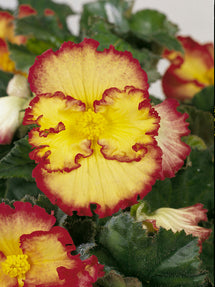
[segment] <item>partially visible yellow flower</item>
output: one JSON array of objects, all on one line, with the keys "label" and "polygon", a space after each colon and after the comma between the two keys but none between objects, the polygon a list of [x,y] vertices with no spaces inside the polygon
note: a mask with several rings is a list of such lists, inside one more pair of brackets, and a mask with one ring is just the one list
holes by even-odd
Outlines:
[{"label": "partially visible yellow flower", "polygon": [[172,208],[160,208],[155,211],[151,213],[144,212],[145,202],[139,205],[136,211],[136,220],[143,223],[143,228],[148,228],[149,221],[154,226],[155,231],[157,231],[156,227],[157,228],[162,227],[167,230],[171,230],[175,233],[184,230],[187,235],[191,234],[199,239],[200,252],[202,247],[202,242],[207,239],[210,235],[213,230],[205,228],[197,225],[201,221],[207,221],[207,216],[206,214],[208,210],[203,208],[202,204],[198,203],[192,206],[183,208],[176,209]]},{"label": "partially visible yellow flower", "polygon": [[163,57],[168,59],[171,63],[170,67],[166,71],[162,79],[162,83],[164,94],[169,98],[175,98],[181,100],[191,99],[195,94],[205,87],[210,85],[214,85],[214,45],[211,43],[201,44],[193,40],[192,38],[179,36],[178,39],[181,43],[184,49],[184,56],[180,52],[164,50]]},{"label": "partially visible yellow flower", "polygon": [[0,37],[0,70],[2,70],[6,72],[15,73],[16,71],[15,67],[15,63],[10,59],[9,54],[9,53],[6,42],[2,39]]},{"label": "partially visible yellow flower", "polygon": [[19,71],[15,68],[15,64],[10,58],[7,42],[8,42],[19,45],[27,43],[26,42],[26,37],[22,35],[15,35],[14,25],[13,20],[14,22],[14,16],[9,13],[5,11],[0,11],[0,70],[2,70],[6,72],[15,73],[20,73],[24,75],[25,74],[20,71]]},{"label": "partially visible yellow flower", "polygon": [[23,36],[15,35],[13,22],[14,18],[11,14],[5,11],[0,11],[0,39],[11,42],[12,43],[19,44],[17,45],[24,43],[26,39]]},{"label": "partially visible yellow flower", "polygon": [[38,206],[33,206],[29,203],[19,202],[14,202],[15,210],[4,203],[0,204],[0,286],[9,287],[29,287],[33,286],[68,287],[78,287],[82,286],[91,287],[94,282],[100,277],[104,275],[102,265],[98,264],[97,258],[93,256],[81,262],[79,255],[72,256],[70,252],[76,249],[69,234],[63,227],[53,227],[55,221],[55,217],[46,213],[44,209]]},{"label": "partially visible yellow flower", "polygon": [[[172,177],[181,165],[191,149],[180,141],[180,137],[188,133],[186,118],[176,111],[177,102],[167,100],[156,108],[151,106],[148,93],[147,74],[142,70],[138,61],[128,52],[119,52],[112,46],[102,52],[97,51],[98,42],[91,39],[86,39],[81,43],[77,44],[70,42],[64,43],[58,51],[49,50],[37,57],[35,64],[29,69],[29,81],[32,92],[36,94],[25,114],[23,123],[38,125],[29,134],[29,142],[34,149],[30,154],[31,159],[35,160],[38,164],[33,173],[38,186],[49,198],[54,204],[58,204],[61,209],[68,214],[72,214],[75,209],[79,215],[92,215],[90,205],[97,204],[95,211],[102,217],[107,216],[137,202],[137,197],[143,198],[150,190],[156,179],[166,176]],[[171,149],[171,155],[175,160],[169,165],[168,156],[164,162],[165,154],[169,152],[169,148],[165,147],[165,142]],[[169,137],[163,136],[168,125]],[[158,131],[161,123],[161,133]],[[167,172],[170,165],[171,171]]]}]

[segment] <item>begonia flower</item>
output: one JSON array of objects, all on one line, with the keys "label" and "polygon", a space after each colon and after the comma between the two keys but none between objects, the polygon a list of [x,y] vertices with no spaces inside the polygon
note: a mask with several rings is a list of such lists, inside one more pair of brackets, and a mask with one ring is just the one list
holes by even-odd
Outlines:
[{"label": "begonia flower", "polygon": [[7,42],[13,43],[18,45],[23,44],[26,42],[26,37],[25,37],[21,35],[16,35],[15,36],[13,20],[14,22],[14,16],[9,13],[5,11],[0,11],[0,70],[2,70],[6,72],[16,73],[20,73],[20,71],[16,71],[15,64],[10,58]]},{"label": "begonia flower", "polygon": [[[14,202],[14,209],[4,203],[0,204],[0,285],[6,287],[20,287],[24,286],[28,287],[32,286],[57,287],[61,286],[66,287],[78,287],[82,286],[91,287],[94,282],[100,277],[104,275],[102,270],[103,266],[98,263],[97,258],[93,256],[81,262],[79,255],[72,256],[70,252],[76,249],[69,234],[63,227],[53,227],[55,221],[55,217],[46,213],[44,209],[38,206],[32,206],[30,203]],[[85,279],[86,285],[82,284]]]},{"label": "begonia flower", "polygon": [[0,70],[5,71],[3,72],[8,72],[15,73],[16,71],[15,67],[15,63],[10,59],[9,54],[8,48],[6,42],[2,39],[0,37]]},{"label": "begonia flower", "polygon": [[8,12],[4,11],[0,11],[0,39],[2,39],[6,41],[8,41],[15,44],[20,44],[25,43],[26,39],[23,36],[19,35],[15,35],[13,20],[14,22],[14,16],[12,15]]},{"label": "begonia flower", "polygon": [[143,210],[145,203],[141,203],[137,209],[136,214],[136,220],[143,223],[143,228],[147,228],[148,224],[151,223],[154,227],[155,232],[161,227],[167,230],[171,230],[175,233],[184,230],[187,235],[191,234],[192,235],[199,238],[198,243],[200,247],[200,253],[202,249],[202,242],[209,238],[210,234],[211,234],[212,230],[200,226],[197,224],[201,221],[207,221],[207,216],[206,214],[208,210],[203,208],[203,204],[198,203],[192,206],[177,209],[171,208],[160,208],[151,213],[144,212]]},{"label": "begonia flower", "polygon": [[[164,141],[163,134],[159,134],[160,112],[165,118],[165,109],[176,109],[177,103],[167,102],[157,108],[151,106],[148,96],[148,89],[147,76],[137,60],[128,52],[119,52],[112,46],[102,52],[97,51],[98,42],[91,39],[85,39],[82,43],[76,44],[69,42],[63,44],[59,51],[48,50],[36,59],[35,64],[29,69],[29,81],[32,92],[36,94],[25,114],[23,124],[38,124],[29,134],[29,142],[35,149],[30,153],[30,157],[38,164],[33,173],[39,188],[48,196],[52,203],[57,204],[66,214],[72,214],[75,209],[79,215],[92,215],[89,204],[97,204],[95,211],[101,217],[110,215],[115,212],[137,202],[137,197],[143,198],[151,189],[157,178],[161,177],[162,167],[162,155],[168,151],[159,147],[156,140]],[[174,110],[172,120],[176,120],[174,125],[168,124],[169,134],[168,143],[173,145],[171,151],[176,147],[176,157],[180,156],[185,144],[181,147],[178,137],[188,133],[186,119]],[[174,172],[181,166],[177,159],[175,168],[171,167]],[[166,121],[161,119],[162,130],[165,130]],[[179,134],[177,124],[183,128],[183,132]],[[163,168],[169,170],[168,164],[164,164]],[[183,161],[187,154],[187,150],[182,156]]]},{"label": "begonia flower", "polygon": [[31,94],[26,77],[21,75],[17,74],[10,80],[7,89],[8,96],[2,97],[0,99],[0,144],[10,144],[13,138],[15,132],[21,124],[23,119],[23,114],[21,111],[27,107],[29,103]]},{"label": "begonia flower", "polygon": [[214,85],[214,47],[212,43],[201,44],[193,40],[192,38],[179,36],[178,39],[181,43],[184,50],[184,54],[174,51],[164,50],[163,57],[170,60],[171,64],[167,70],[162,78],[162,85],[164,93],[168,98],[175,98],[181,100],[187,100],[191,99],[195,94],[205,87],[210,85]]}]

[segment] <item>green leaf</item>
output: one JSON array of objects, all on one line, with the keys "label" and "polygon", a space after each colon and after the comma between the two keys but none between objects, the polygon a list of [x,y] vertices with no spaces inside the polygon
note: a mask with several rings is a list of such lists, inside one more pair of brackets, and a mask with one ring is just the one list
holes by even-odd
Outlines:
[{"label": "green leaf", "polygon": [[174,36],[177,31],[177,26],[168,21],[165,15],[155,10],[146,9],[136,12],[138,13],[133,14],[130,20],[130,28],[134,35],[143,40],[149,42],[153,41],[171,50],[175,50],[183,52],[182,46],[179,42]]},{"label": "green leaf", "polygon": [[208,275],[207,275],[209,283],[210,281],[211,286],[214,286],[214,224],[211,226],[213,227],[213,231],[208,240],[204,241],[202,245],[202,252],[200,255],[200,259],[202,260],[204,268],[208,271]]},{"label": "green leaf", "polygon": [[19,5],[24,4],[28,3],[27,4],[32,6],[37,12],[40,16],[44,14],[44,10],[48,8],[49,9],[53,10],[57,15],[65,30],[67,27],[67,25],[66,20],[67,16],[74,14],[74,13],[70,7],[70,6],[65,4],[59,3],[54,2],[50,0],[39,0],[41,1],[35,0],[27,0],[29,1],[23,0],[18,0]]},{"label": "green leaf", "polygon": [[10,151],[13,146],[11,143],[10,145],[8,144],[4,145],[0,145],[0,161],[5,155],[6,157],[6,154],[10,152]]},{"label": "green leaf", "polygon": [[213,113],[214,103],[214,86],[208,86],[196,94],[194,96],[192,100],[192,104],[198,108],[198,109],[211,112],[212,113]]},{"label": "green leaf", "polygon": [[94,22],[100,19],[109,23],[112,24],[112,27],[115,32],[121,34],[128,32],[129,28],[129,24],[127,18],[130,16],[134,1],[128,0],[112,0],[108,1],[100,0],[99,2],[89,3],[83,5],[83,12],[81,18],[80,25],[82,38],[88,35],[88,31]]},{"label": "green leaf", "polygon": [[62,226],[62,225],[65,220],[67,216],[61,209],[59,209],[57,205],[53,205],[47,197],[43,194],[39,193],[36,199],[34,199],[34,204],[35,204],[45,209],[47,213],[52,214],[50,213],[54,212],[54,216],[56,217],[56,225]]},{"label": "green leaf", "polygon": [[71,216],[68,216],[64,222],[63,225],[69,232],[74,242],[75,246],[77,246],[81,244],[89,242],[93,242],[96,234],[96,225],[94,221],[93,221],[91,217],[82,217],[75,215]]},{"label": "green leaf", "polygon": [[192,106],[186,105],[181,105],[177,108],[180,112],[185,113],[185,112],[189,114],[189,118],[187,120],[189,123],[189,129],[191,130],[191,134],[196,135],[203,139],[207,146],[209,147],[214,144],[214,119],[211,113],[209,112],[199,110],[196,108]]},{"label": "green leaf", "polygon": [[[47,41],[51,43],[56,47],[59,47],[61,43],[64,39],[64,31],[60,28],[56,19],[53,15],[48,17],[44,16],[37,16],[33,15],[33,16],[26,17],[19,19],[17,19],[16,24],[16,33],[21,35],[25,35],[31,37],[38,38],[36,39]],[[46,27],[45,29],[43,28]]]},{"label": "green leaf", "polygon": [[28,73],[29,68],[32,66],[35,60],[36,55],[32,53],[28,50],[26,46],[13,44],[12,45],[10,42],[9,47],[11,58],[14,61],[16,65],[16,69]]},{"label": "green leaf", "polygon": [[136,278],[130,277],[124,277],[116,272],[112,270],[108,274],[103,277],[98,279],[97,282],[92,286],[97,287],[136,287],[142,287],[142,285],[140,281]]},{"label": "green leaf", "polygon": [[[129,214],[125,213],[115,217],[112,217],[102,230],[99,239],[99,244],[110,253],[116,262],[118,271],[126,276],[137,277],[144,285],[151,286],[187,286],[202,286],[206,275],[200,268],[199,252],[199,248],[197,244],[198,239],[191,236],[186,236],[183,231],[175,233],[162,229],[152,237],[147,234],[145,230],[143,230],[141,224],[134,221]],[[98,256],[100,263],[104,264],[102,255]]]},{"label": "green leaf", "polygon": [[183,141],[187,144],[193,149],[203,150],[207,149],[207,146],[203,140],[199,137],[195,135],[189,135],[184,137],[183,136]]},{"label": "green leaf", "polygon": [[6,187],[6,180],[4,179],[0,179],[0,199],[5,197]]},{"label": "green leaf", "polygon": [[40,192],[40,191],[37,187],[35,182],[29,182],[22,178],[12,178],[7,180],[7,190],[5,196],[8,200],[23,200],[26,195],[29,195],[33,197],[37,197]]},{"label": "green leaf", "polygon": [[33,181],[32,175],[32,171],[35,167],[35,163],[29,158],[29,153],[31,150],[31,148],[28,142],[27,137],[25,137],[15,142],[14,146],[0,161],[0,178],[11,178],[15,177],[22,178],[29,181]]},{"label": "green leaf", "polygon": [[166,179],[163,181],[157,181],[155,185],[153,186],[151,191],[144,199],[149,202],[152,209],[153,210],[163,207],[180,208],[189,206],[193,205],[197,203],[202,203],[209,211],[213,209],[214,195],[214,168],[212,160],[210,150],[199,150],[195,149],[191,151],[186,168],[182,169],[178,172],[174,178],[170,179]]},{"label": "green leaf", "polygon": [[6,91],[9,80],[13,77],[13,74],[4,72],[0,70],[0,97],[7,96],[7,92]]}]

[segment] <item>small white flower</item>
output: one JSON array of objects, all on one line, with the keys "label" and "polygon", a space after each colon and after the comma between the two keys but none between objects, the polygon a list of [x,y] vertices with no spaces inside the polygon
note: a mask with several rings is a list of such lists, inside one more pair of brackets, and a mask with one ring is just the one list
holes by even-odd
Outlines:
[{"label": "small white flower", "polygon": [[7,94],[10,96],[14,96],[22,98],[29,98],[31,94],[28,82],[26,77],[22,75],[18,74],[16,74],[9,82],[7,88]]},{"label": "small white flower", "polygon": [[30,100],[30,95],[31,95],[27,80],[24,76],[17,74],[10,81],[8,85],[7,90],[8,96],[0,98],[0,144],[10,144],[12,140],[14,134],[18,127],[21,125],[24,113],[21,111],[27,107]]},{"label": "small white flower", "polygon": [[26,99],[23,98],[6,96],[7,97],[4,97],[0,98],[0,144],[10,144],[12,140],[14,133],[19,126],[20,124],[20,111],[26,103]]}]

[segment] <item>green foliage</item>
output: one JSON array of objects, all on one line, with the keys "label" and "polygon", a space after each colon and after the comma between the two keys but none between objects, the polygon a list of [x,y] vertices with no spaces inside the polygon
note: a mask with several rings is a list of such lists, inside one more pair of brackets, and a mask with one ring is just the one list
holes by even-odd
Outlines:
[{"label": "green foliage", "polygon": [[31,148],[26,137],[25,137],[14,143],[14,147],[0,160],[0,178],[14,178],[12,177],[22,178],[28,181],[33,181],[32,175],[32,171],[35,166],[35,164],[29,157],[29,153],[31,150]]},{"label": "green foliage", "polygon": [[[111,267],[125,276],[136,277],[142,282],[143,286],[204,286],[203,284],[206,276],[205,272],[202,272],[198,256],[199,249],[197,245],[197,238],[194,239],[192,236],[186,236],[184,232],[176,233],[162,229],[156,234],[150,236],[142,228],[141,224],[133,221],[129,214],[125,213],[110,219],[101,231],[97,246],[86,251],[96,255],[101,263]],[[112,262],[108,259],[112,258]]]},{"label": "green foliage", "polygon": [[89,242],[93,242],[96,234],[96,225],[92,218],[88,217],[80,217],[76,215],[72,215],[74,216],[68,216],[64,222],[63,225],[69,232],[71,236],[73,239],[75,245],[77,246],[81,244]]},{"label": "green foliage", "polygon": [[200,255],[200,259],[201,259],[203,263],[203,267],[208,271],[207,281],[208,280],[209,286],[214,286],[214,224],[213,226],[213,231],[211,235],[207,241],[203,242],[202,248],[202,252]]},{"label": "green foliage", "polygon": [[212,114],[209,112],[204,111],[200,110],[193,106],[189,105],[180,105],[178,108],[179,111],[183,113],[188,113],[189,117],[187,120],[189,123],[189,129],[191,130],[191,134],[199,136],[205,143],[208,147],[209,147],[214,144],[214,135],[213,137],[214,131],[214,120]]},{"label": "green foliage", "polygon": [[166,179],[163,181],[157,181],[155,185],[152,187],[152,191],[145,197],[145,200],[149,201],[151,207],[154,210],[160,207],[165,207],[180,208],[193,205],[197,203],[201,203],[211,212],[212,212],[214,204],[213,205],[214,199],[213,193],[214,187],[214,173],[213,169],[214,169],[210,151],[208,150],[200,150],[194,149],[191,153],[187,162],[187,166],[186,166],[178,172],[174,178],[170,179]]},{"label": "green foliage", "polygon": [[211,112],[213,113],[214,103],[214,86],[209,86],[203,89],[194,96],[192,100],[192,104],[198,108],[198,109]]},{"label": "green foliage", "polygon": [[37,187],[35,182],[33,181],[28,181],[22,178],[11,178],[7,180],[7,186],[5,194],[5,196],[3,196],[9,200],[16,200],[23,201],[26,195],[31,195],[31,197],[37,197],[39,193],[41,193],[39,189]]},{"label": "green foliage", "polygon": [[66,19],[68,15],[73,15],[74,13],[70,7],[69,5],[57,3],[50,0],[39,0],[41,1],[35,0],[18,0],[19,5],[23,4],[27,4],[32,6],[37,12],[39,16],[44,15],[45,9],[50,9],[54,11],[59,19],[60,23],[62,24],[64,29],[67,29]]},{"label": "green foliage", "polygon": [[6,91],[9,80],[11,79],[13,75],[10,73],[6,73],[0,70],[0,97],[7,96],[7,92]]},{"label": "green foliage", "polygon": [[144,41],[149,42],[155,42],[162,46],[166,47],[170,50],[175,50],[183,52],[182,48],[179,42],[174,36],[178,29],[175,25],[168,21],[165,15],[155,10],[145,9],[147,10],[143,10],[136,12],[138,13],[133,14],[130,20],[130,28],[133,34]]}]

